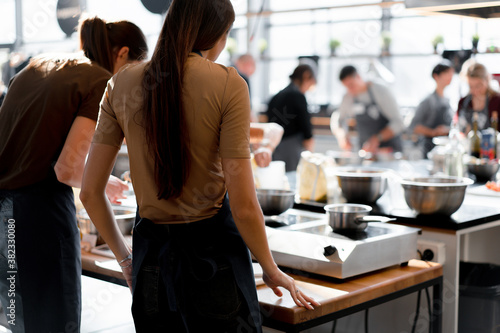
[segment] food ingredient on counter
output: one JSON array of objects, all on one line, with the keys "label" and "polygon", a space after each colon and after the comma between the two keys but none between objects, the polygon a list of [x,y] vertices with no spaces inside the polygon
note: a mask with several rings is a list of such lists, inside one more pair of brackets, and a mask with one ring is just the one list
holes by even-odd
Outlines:
[{"label": "food ingredient on counter", "polygon": [[486,183],[486,187],[490,190],[498,192],[500,192],[500,181],[489,181]]}]

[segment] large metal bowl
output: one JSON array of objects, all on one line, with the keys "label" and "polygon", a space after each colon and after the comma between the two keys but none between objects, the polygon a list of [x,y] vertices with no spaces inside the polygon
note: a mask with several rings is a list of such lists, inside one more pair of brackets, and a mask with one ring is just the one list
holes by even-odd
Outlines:
[{"label": "large metal bowl", "polygon": [[405,199],[409,207],[420,214],[436,214],[451,215],[459,209],[463,202],[467,186],[473,184],[472,180],[467,178],[440,176],[434,176],[432,177],[427,177],[404,179],[401,183],[404,189]]},{"label": "large metal bowl", "polygon": [[387,180],[388,170],[379,168],[359,167],[348,167],[344,168],[337,168],[335,173],[338,178],[338,182],[343,195],[348,202],[357,203],[364,203],[373,204],[380,198],[387,188]]},{"label": "large metal bowl", "polygon": [[263,214],[269,216],[274,215],[278,215],[284,212],[293,206],[296,193],[295,191],[287,190],[261,189],[257,189],[257,196],[258,200],[263,212]]},{"label": "large metal bowl", "polygon": [[[130,235],[132,231],[136,215],[136,211],[135,208],[131,207],[113,206],[113,212],[115,216],[116,221],[120,230],[123,235]],[[83,207],[77,214],[77,218],[80,230],[84,234],[99,235],[99,234],[95,226],[92,222],[85,209]]]},{"label": "large metal bowl", "polygon": [[495,176],[499,169],[500,165],[497,161],[492,161],[484,162],[480,160],[470,161],[466,163],[468,172],[476,177],[476,181],[486,181],[491,180]]}]

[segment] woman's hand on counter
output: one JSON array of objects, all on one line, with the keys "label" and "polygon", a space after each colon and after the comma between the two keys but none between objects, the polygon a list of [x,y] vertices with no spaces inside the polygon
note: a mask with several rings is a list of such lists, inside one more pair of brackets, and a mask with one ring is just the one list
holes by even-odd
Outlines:
[{"label": "woman's hand on counter", "polygon": [[129,188],[126,182],[123,181],[116,177],[111,175],[107,183],[106,188],[106,194],[110,202],[114,204],[120,204],[119,199],[125,199],[126,197],[123,193],[123,192],[128,190]]},{"label": "woman's hand on counter", "polygon": [[267,274],[264,270],[263,279],[267,286],[271,288],[275,294],[279,297],[283,296],[282,291],[278,287],[280,286],[286,288],[290,293],[295,303],[299,306],[312,310],[316,307],[321,305],[311,297],[307,296],[303,292],[299,290],[295,283],[295,280],[278,269],[276,269],[272,276]]}]

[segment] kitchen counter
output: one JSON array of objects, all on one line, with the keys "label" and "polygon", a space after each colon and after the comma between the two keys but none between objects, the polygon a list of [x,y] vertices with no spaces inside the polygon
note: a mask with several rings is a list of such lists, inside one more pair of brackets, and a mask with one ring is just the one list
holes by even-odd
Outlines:
[{"label": "kitchen counter", "polygon": [[[422,232],[418,240],[433,244],[435,249],[441,248],[440,253],[435,253],[434,260],[443,262],[443,272],[445,301],[443,305],[443,332],[458,333],[459,297],[459,270],[461,261],[490,263],[500,265],[500,244],[497,240],[500,236],[500,193],[484,191],[484,184],[474,184],[467,189],[464,201],[459,210],[450,216],[436,215],[417,215],[405,204],[403,188],[395,181],[389,181],[389,188],[373,207],[372,214],[379,214],[397,218],[396,223],[420,228]],[[428,176],[432,161],[396,161],[372,163],[370,166],[388,168],[394,170],[402,177],[414,177],[419,175]],[[324,204],[314,203],[296,203],[294,208],[324,213]],[[295,173],[289,173],[289,179],[295,182]],[[398,305],[403,308],[409,304]]]},{"label": "kitchen counter", "polygon": [[[396,266],[341,281],[333,279],[307,275],[290,274],[297,282],[298,287],[321,303],[321,306],[312,311],[296,306],[288,292],[284,292],[284,296],[280,298],[274,295],[271,289],[264,285],[257,287],[257,291],[265,326],[284,330],[288,332],[297,332],[345,316],[417,291],[434,285],[434,308],[439,310],[442,290],[442,265],[412,259],[406,267]],[[124,285],[123,276],[121,272],[111,268],[104,268],[111,258],[96,255],[82,250],[82,268],[83,274]],[[440,311],[435,311],[433,325],[436,332],[440,332]]]},{"label": "kitchen counter", "polygon": [[[398,223],[420,227],[430,227],[456,231],[476,226],[490,222],[500,220],[500,193],[492,192],[489,196],[487,191],[476,191],[480,188],[484,188],[484,183],[474,184],[467,190],[464,202],[458,211],[451,216],[439,215],[420,215],[411,210],[404,201],[404,193],[402,187],[394,180],[384,195],[372,206],[373,210],[372,215],[382,215],[397,218]],[[370,163],[370,166],[390,169],[395,171],[404,177],[414,177],[420,175],[425,176],[429,176],[430,161],[424,160],[411,162],[403,161],[377,162]],[[324,204],[316,203],[296,203],[293,208],[307,210],[324,213]],[[287,174],[293,185],[295,182],[295,172]]]}]

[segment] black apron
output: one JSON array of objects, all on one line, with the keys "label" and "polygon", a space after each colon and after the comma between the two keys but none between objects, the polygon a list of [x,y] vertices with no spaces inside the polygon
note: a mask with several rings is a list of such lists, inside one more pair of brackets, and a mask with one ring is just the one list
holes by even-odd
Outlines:
[{"label": "black apron", "polygon": [[467,95],[465,98],[461,108],[459,111],[459,128],[461,132],[466,134],[468,124],[472,130],[473,114],[476,113],[478,114],[478,130],[480,131],[489,127],[490,127],[489,112],[489,98],[486,98],[485,106],[482,110],[478,111],[474,111],[471,106],[472,95]]},{"label": "black apron", "polygon": [[[153,224],[150,220],[137,216],[133,236],[133,279],[132,286],[134,299],[137,288],[137,282],[141,267],[150,247],[159,247],[158,260],[160,267],[160,274],[163,280],[167,296],[169,311],[178,312],[184,321],[183,309],[181,300],[186,297],[185,288],[190,286],[183,285],[186,276],[195,274],[201,280],[208,280],[217,268],[217,264],[213,258],[204,255],[206,248],[215,248],[230,264],[234,273],[234,277],[250,311],[257,332],[261,332],[261,320],[252,265],[248,249],[236,228],[226,196],[219,211],[214,217],[204,220],[190,223],[158,226]],[[159,232],[160,229],[169,230]],[[209,326],[206,331],[211,331]]]},{"label": "black apron", "polygon": [[[13,228],[15,232],[15,258],[17,267],[11,266],[11,262],[7,261],[4,254],[0,254],[0,299],[5,309],[12,299],[5,289],[11,289],[6,276],[14,276],[15,283],[16,325],[11,325],[11,330],[15,333],[22,332],[22,321],[26,332],[79,332],[81,317],[81,262],[80,235],[76,219],[73,191],[70,187],[57,181],[53,172],[47,179],[39,183],[18,190],[0,190],[0,208],[2,212],[2,223],[3,231],[0,237],[1,246],[8,244]],[[13,253],[8,251],[8,258]],[[10,213],[5,214],[10,208]]]},{"label": "black apron", "polygon": [[[370,85],[368,85],[368,92],[370,99],[370,104],[364,104],[365,107],[363,112],[358,114],[355,116],[360,148],[364,145],[363,144],[373,136],[378,134],[389,124],[389,120],[384,116],[374,98]],[[402,143],[399,135],[386,141],[380,142],[380,147],[391,147],[395,151],[402,151]],[[355,99],[355,103],[360,102]]]},{"label": "black apron", "polygon": [[273,161],[284,161],[285,163],[286,172],[296,171],[299,161],[300,161],[301,153],[304,149],[303,144],[304,137],[302,133],[296,133],[298,134],[291,135],[282,139],[280,143],[276,148],[272,155]]}]

